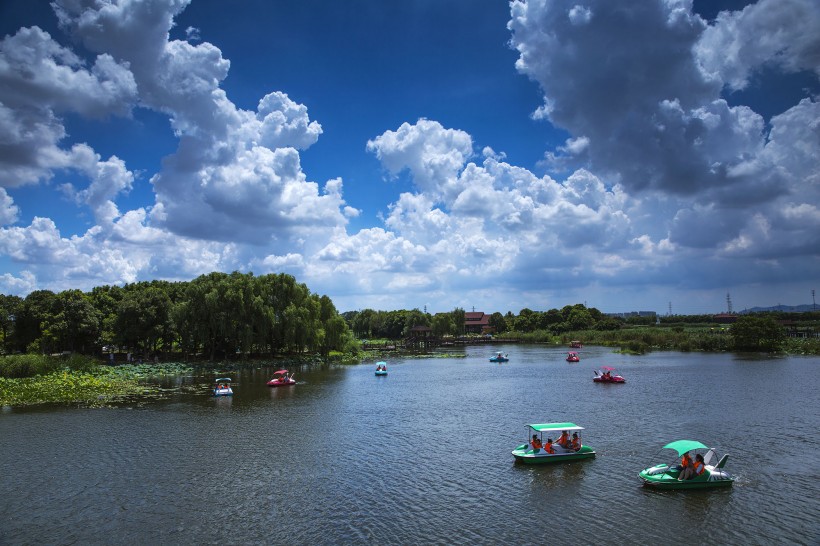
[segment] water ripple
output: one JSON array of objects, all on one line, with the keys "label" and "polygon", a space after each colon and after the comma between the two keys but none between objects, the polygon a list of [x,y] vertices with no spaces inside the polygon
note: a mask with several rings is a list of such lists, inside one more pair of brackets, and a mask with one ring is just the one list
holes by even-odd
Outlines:
[{"label": "water ripple", "polygon": [[[537,544],[561,542],[667,544],[685,541],[697,544],[818,543],[818,461],[812,455],[820,446],[818,393],[804,378],[817,367],[818,359],[741,360],[729,355],[661,353],[638,357],[614,354],[603,348],[584,348],[580,365],[566,365],[564,349],[535,346],[508,346],[509,364],[488,364],[484,348],[469,348],[467,358],[391,361],[389,377],[374,378],[372,366],[298,370],[299,385],[273,389],[264,386],[272,369],[237,373],[234,399],[213,399],[205,388],[210,378],[199,378],[172,399],[141,408],[16,410],[0,415],[2,513],[5,517],[2,544],[107,544],[133,541],[154,544]],[[655,491],[640,487],[636,474],[643,467],[663,461],[659,446],[678,438],[695,438],[730,452],[729,469],[738,479],[732,488],[709,491]],[[586,427],[583,440],[599,453],[594,460],[534,468],[515,463],[509,451],[526,439],[525,422],[574,421]],[[616,366],[630,381],[622,386],[594,385],[591,370],[606,364]]]}]

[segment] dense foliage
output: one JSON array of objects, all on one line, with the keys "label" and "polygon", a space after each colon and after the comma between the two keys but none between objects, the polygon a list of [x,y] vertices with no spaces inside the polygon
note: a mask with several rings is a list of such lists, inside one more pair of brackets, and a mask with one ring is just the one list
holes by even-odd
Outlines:
[{"label": "dense foliage", "polygon": [[350,351],[355,349],[355,343],[345,322],[327,296],[318,296],[287,274],[257,276],[236,272],[229,274],[215,272],[187,282],[152,281],[125,285],[96,287],[89,294],[75,289],[57,293],[46,290],[34,291],[24,298],[0,296],[0,331],[4,354],[27,353],[43,354],[74,353],[97,355],[113,350],[141,355],[147,358],[158,353],[179,353],[187,357],[198,355],[210,360],[285,353],[315,352],[326,355],[333,351]]}]

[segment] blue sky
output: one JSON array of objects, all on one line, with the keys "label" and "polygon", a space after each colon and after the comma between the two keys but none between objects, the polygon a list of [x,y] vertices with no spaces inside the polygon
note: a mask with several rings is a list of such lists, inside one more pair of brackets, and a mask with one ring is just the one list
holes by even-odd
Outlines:
[{"label": "blue sky", "polygon": [[608,312],[644,310],[682,314],[725,311],[728,292],[735,308],[809,303],[820,276],[820,52],[820,13],[814,0],[707,1],[667,0],[622,3],[600,0],[506,2],[461,0],[382,2],[159,0],[61,0],[50,3],[6,0],[0,6],[0,254],[0,292],[23,296],[35,289],[61,290],[155,279],[188,280],[213,270],[292,274],[314,292],[330,296],[340,310],[426,308],[432,312],[461,308],[494,311],[544,310],[582,302]]}]

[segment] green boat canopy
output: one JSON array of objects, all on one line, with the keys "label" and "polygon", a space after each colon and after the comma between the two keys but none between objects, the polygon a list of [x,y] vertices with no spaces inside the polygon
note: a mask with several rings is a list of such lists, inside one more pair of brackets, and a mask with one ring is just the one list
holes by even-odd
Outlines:
[{"label": "green boat canopy", "polygon": [[681,456],[685,453],[691,450],[696,449],[710,449],[700,442],[693,440],[679,440],[670,443],[664,446],[665,449],[672,449],[676,451],[679,456]]},{"label": "green boat canopy", "polygon": [[566,422],[568,423],[556,423],[534,424],[525,425],[538,432],[565,431],[572,431],[583,430],[583,428],[573,423]]}]

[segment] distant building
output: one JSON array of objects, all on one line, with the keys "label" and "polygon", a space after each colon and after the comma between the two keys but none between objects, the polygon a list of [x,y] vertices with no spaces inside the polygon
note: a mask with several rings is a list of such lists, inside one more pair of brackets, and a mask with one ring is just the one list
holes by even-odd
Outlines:
[{"label": "distant building", "polygon": [[650,317],[655,318],[658,314],[654,311],[631,311],[633,312],[617,313],[605,313],[604,315],[609,317],[622,318],[626,319],[632,317]]},{"label": "distant building", "polygon": [[490,316],[482,312],[465,312],[464,321],[464,329],[465,333],[485,334],[494,333],[495,329],[489,325]]},{"label": "distant building", "polygon": [[717,323],[726,324],[730,324],[736,322],[738,317],[736,314],[724,313],[720,313],[713,316],[714,321]]},{"label": "distant building", "polygon": [[428,338],[432,336],[432,328],[422,325],[413,326],[410,330],[410,336],[416,338]]}]

